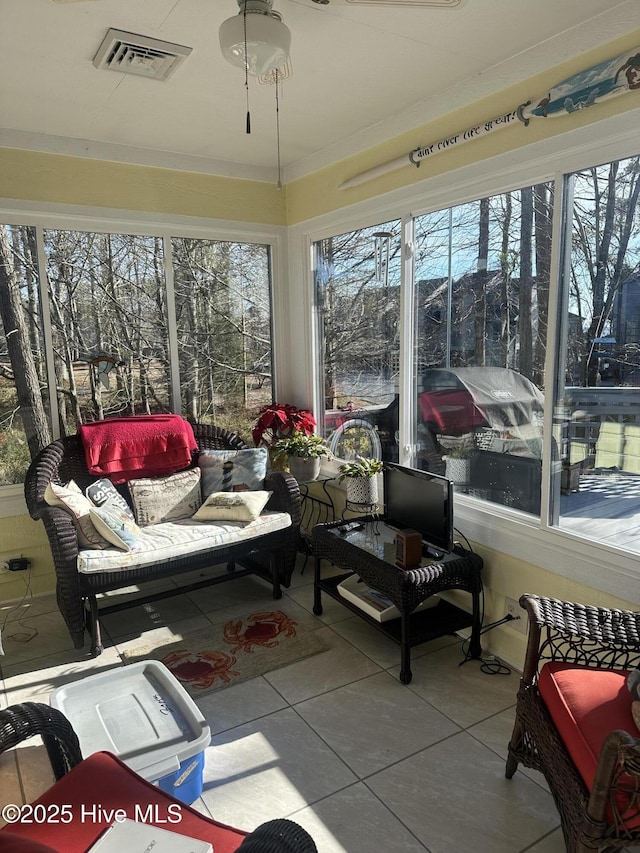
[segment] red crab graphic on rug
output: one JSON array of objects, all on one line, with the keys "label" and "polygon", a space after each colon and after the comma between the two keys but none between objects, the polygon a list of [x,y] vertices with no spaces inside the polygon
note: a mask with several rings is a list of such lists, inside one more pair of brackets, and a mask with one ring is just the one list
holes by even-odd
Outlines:
[{"label": "red crab graphic on rug", "polygon": [[251,614],[246,620],[247,627],[242,631],[243,620],[231,621],[227,622],[224,627],[224,638],[234,652],[241,650],[251,654],[254,647],[261,647],[272,648],[278,645],[278,636],[282,634],[289,637],[296,637],[296,622],[281,611],[265,611]]},{"label": "red crab graphic on rug", "polygon": [[206,689],[219,680],[224,683],[228,683],[240,674],[232,668],[236,662],[235,656],[224,652],[212,651],[192,652],[186,649],[181,649],[166,656],[162,661],[178,680],[195,689]]}]

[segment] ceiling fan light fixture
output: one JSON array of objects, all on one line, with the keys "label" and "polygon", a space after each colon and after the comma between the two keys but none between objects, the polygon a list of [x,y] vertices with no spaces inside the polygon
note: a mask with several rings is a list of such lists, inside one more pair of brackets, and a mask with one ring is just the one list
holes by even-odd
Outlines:
[{"label": "ceiling fan light fixture", "polygon": [[229,63],[246,70],[253,76],[265,75],[288,62],[291,42],[291,34],[278,13],[273,13],[271,0],[238,0],[240,10],[237,15],[224,21],[219,29],[219,37],[222,54]]}]

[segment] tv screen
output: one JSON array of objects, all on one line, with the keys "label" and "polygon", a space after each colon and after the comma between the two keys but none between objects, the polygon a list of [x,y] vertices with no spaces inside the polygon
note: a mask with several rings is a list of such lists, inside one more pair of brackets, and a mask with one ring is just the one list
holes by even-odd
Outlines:
[{"label": "tv screen", "polygon": [[393,527],[414,529],[422,535],[423,542],[437,550],[449,552],[453,549],[453,492],[451,483],[447,478],[428,472],[403,466],[393,463],[385,463],[384,472],[384,505],[385,521]]}]

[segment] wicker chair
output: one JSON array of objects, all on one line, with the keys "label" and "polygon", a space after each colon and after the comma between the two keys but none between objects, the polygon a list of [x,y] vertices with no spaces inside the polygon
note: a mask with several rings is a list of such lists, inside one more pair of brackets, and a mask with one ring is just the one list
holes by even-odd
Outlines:
[{"label": "wicker chair", "polygon": [[[544,774],[558,809],[567,850],[571,853],[617,849],[640,844],[640,733],[635,731],[631,711],[631,697],[626,688],[625,681],[628,670],[640,664],[640,613],[590,606],[526,594],[519,600],[529,618],[529,636],[524,669],[517,698],[516,717],[506,768],[506,777],[511,779],[519,763]],[[597,735],[602,738],[600,751],[591,753],[597,758],[592,785],[587,785],[560,733],[539,688],[540,674],[547,662],[550,668],[561,666],[558,662],[566,662],[565,672],[572,670],[587,698],[591,678],[616,678],[617,694],[599,707],[608,720],[621,718],[619,708],[628,718],[627,730],[608,731],[608,726]]]},{"label": "wicker chair", "polygon": [[[266,509],[290,513],[292,523],[290,527],[239,543],[205,552],[188,553],[159,563],[118,571],[83,574],[77,571],[78,543],[76,529],[70,516],[65,510],[47,504],[43,496],[49,482],[66,483],[73,479],[82,490],[97,478],[87,470],[84,451],[78,434],[55,441],[43,449],[32,462],[25,477],[25,498],[31,517],[44,523],[52,553],[57,578],[56,589],[58,607],[64,618],[76,649],[83,648],[86,623],[92,642],[92,655],[98,655],[102,650],[97,599],[97,595],[147,581],[226,563],[230,571],[209,582],[220,582],[252,573],[260,574],[272,583],[274,598],[281,598],[280,585],[289,586],[297,555],[301,509],[299,488],[294,478],[282,472],[268,472],[264,488],[273,492]],[[248,447],[236,434],[210,425],[192,424],[199,450],[242,449]],[[124,605],[100,609],[108,613]],[[235,560],[245,568],[235,571]],[[128,498],[127,490],[122,490],[123,497]],[[204,582],[189,587],[202,586]]]},{"label": "wicker chair", "polygon": [[[165,830],[171,830],[211,843],[216,853],[317,853],[317,848],[310,835],[300,825],[285,819],[269,820],[248,834],[209,818],[157,788],[136,774],[115,756],[104,752],[95,753],[83,761],[77,737],[70,723],[60,711],[39,703],[23,703],[0,711],[0,754],[35,735],[42,735],[57,782],[33,803],[30,813],[0,829],[0,850],[31,852],[36,850],[51,853],[85,853],[110,824],[107,814],[116,809],[123,809],[130,819],[141,820],[137,810],[143,807],[146,815],[153,815],[150,822]],[[177,824],[167,826],[166,815],[175,814],[177,809],[181,818]],[[92,807],[100,805],[103,810],[94,821],[85,817],[95,813]],[[43,822],[42,815],[52,818]]]}]

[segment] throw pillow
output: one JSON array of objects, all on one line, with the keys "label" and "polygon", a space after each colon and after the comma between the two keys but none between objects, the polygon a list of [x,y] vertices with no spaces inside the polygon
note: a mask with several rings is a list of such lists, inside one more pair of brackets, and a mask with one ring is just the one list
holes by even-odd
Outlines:
[{"label": "throw pillow", "polygon": [[119,549],[129,551],[136,541],[140,533],[140,528],[130,517],[115,505],[107,504],[101,507],[93,507],[90,511],[90,517],[97,530],[103,535],[105,539]]},{"label": "throw pillow", "polygon": [[136,521],[142,527],[167,521],[172,521],[191,517],[202,503],[200,484],[200,468],[194,468],[164,477],[138,479],[130,481],[128,485],[132,500]]},{"label": "throw pillow", "polygon": [[93,505],[73,480],[65,485],[59,485],[51,481],[47,486],[44,496],[47,505],[60,507],[66,510],[73,518],[76,527],[79,547],[98,549],[107,548],[108,542],[100,534],[91,521],[90,514]]},{"label": "throw pillow", "polygon": [[134,515],[126,500],[111,481],[105,478],[102,478],[89,485],[84,493],[94,506],[101,507],[108,504],[116,506],[129,517],[131,521],[135,521]]},{"label": "throw pillow", "polygon": [[265,447],[236,450],[206,450],[199,453],[198,464],[202,472],[202,493],[204,497],[214,492],[248,490],[259,490],[263,488],[267,469],[268,451]]},{"label": "throw pillow", "polygon": [[192,518],[197,521],[205,521],[226,520],[244,522],[252,521],[259,517],[272,493],[267,491],[255,491],[225,492],[216,492],[209,495]]}]

